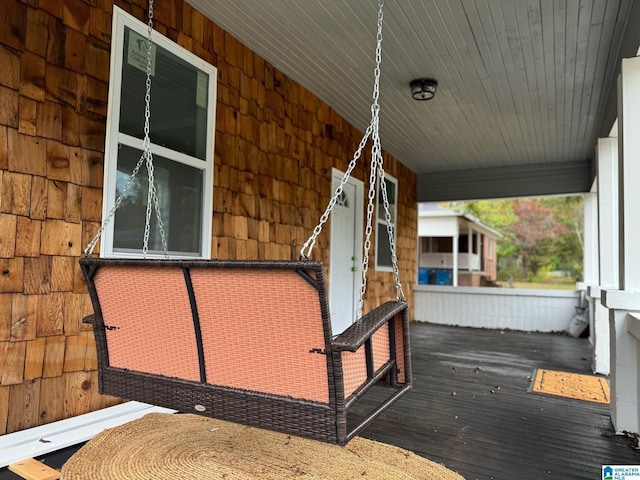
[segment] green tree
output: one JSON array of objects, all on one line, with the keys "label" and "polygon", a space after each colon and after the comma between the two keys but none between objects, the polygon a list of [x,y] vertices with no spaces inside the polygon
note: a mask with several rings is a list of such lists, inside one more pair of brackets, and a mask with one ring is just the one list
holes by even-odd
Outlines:
[{"label": "green tree", "polygon": [[549,272],[556,270],[567,271],[575,279],[582,278],[583,238],[583,200],[581,196],[486,200],[467,202],[452,202],[441,205],[446,208],[471,214],[487,225],[501,232],[504,236],[498,242],[498,278],[503,281],[510,278],[521,279],[531,279],[542,278]]}]

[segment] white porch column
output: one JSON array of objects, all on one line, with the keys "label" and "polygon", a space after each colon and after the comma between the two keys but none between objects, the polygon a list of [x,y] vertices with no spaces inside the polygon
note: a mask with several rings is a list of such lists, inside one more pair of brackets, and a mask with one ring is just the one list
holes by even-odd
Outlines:
[{"label": "white porch column", "polygon": [[640,135],[638,135],[638,125],[640,125],[640,57],[622,60],[622,69],[621,94],[619,94],[619,137],[621,141],[618,146],[620,154],[619,163],[619,175],[621,194],[619,199],[620,215],[620,283],[619,288],[628,291],[640,291],[640,249],[638,245],[640,238],[640,224],[638,220],[640,213]]},{"label": "white porch column", "polygon": [[618,290],[603,290],[602,304],[609,309],[611,331],[611,383],[612,393],[611,414],[614,427],[617,432],[626,431],[638,433],[640,429],[638,406],[639,371],[638,360],[640,354],[639,339],[629,332],[634,330],[633,319],[629,312],[640,312],[640,250],[637,245],[640,238],[640,223],[637,218],[640,210],[640,137],[637,133],[637,127],[640,123],[640,57],[623,59],[618,92],[618,149],[619,153],[618,170],[619,199],[618,203],[619,235]]},{"label": "white porch column", "polygon": [[459,254],[458,250],[459,240],[459,236],[457,233],[453,238],[453,249],[452,282],[452,286],[458,286],[458,260]]},{"label": "white porch column", "polygon": [[598,242],[598,213],[597,192],[592,192],[584,195],[584,234],[583,257],[583,281],[578,283],[578,289],[582,291],[588,303],[589,327],[590,340],[593,348],[593,357],[592,370],[596,373],[609,374],[609,337],[608,316],[605,316],[597,322],[595,313],[597,306],[600,302],[600,290],[593,287],[598,287],[599,283]]},{"label": "white porch column", "polygon": [[602,288],[611,289],[618,289],[619,271],[619,216],[618,205],[619,201],[618,146],[618,137],[599,138],[597,146],[597,177],[599,250],[599,283]]},{"label": "white porch column", "polygon": [[473,231],[471,225],[472,224],[469,224],[467,234],[468,239],[467,246],[467,269],[470,274],[472,271],[472,263],[473,241]]},{"label": "white porch column", "polygon": [[486,261],[484,253],[484,249],[483,234],[479,232],[476,233],[478,241],[477,249],[477,253],[479,260],[479,271],[486,275],[485,268],[485,261]]},{"label": "white porch column", "polygon": [[590,299],[593,342],[594,355],[592,367],[595,373],[607,375],[611,372],[610,360],[611,356],[611,340],[609,320],[609,310],[601,304],[601,289],[618,289],[619,242],[618,199],[619,195],[618,176],[618,137],[609,137],[599,139],[596,150],[597,166],[597,194],[598,204],[597,208],[598,222],[598,269],[599,279],[596,285],[588,286],[588,295]]},{"label": "white porch column", "polygon": [[584,236],[583,269],[583,282],[587,285],[597,285],[599,281],[598,244],[598,201],[596,192],[584,194]]}]

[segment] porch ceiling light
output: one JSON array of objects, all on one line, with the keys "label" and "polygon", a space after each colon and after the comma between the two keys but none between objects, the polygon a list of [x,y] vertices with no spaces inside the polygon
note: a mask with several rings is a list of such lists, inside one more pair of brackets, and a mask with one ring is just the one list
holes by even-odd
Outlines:
[{"label": "porch ceiling light", "polygon": [[412,96],[414,100],[423,101],[429,100],[434,97],[436,91],[437,85],[437,80],[430,78],[422,78],[420,79],[416,79],[410,82],[410,87]]}]

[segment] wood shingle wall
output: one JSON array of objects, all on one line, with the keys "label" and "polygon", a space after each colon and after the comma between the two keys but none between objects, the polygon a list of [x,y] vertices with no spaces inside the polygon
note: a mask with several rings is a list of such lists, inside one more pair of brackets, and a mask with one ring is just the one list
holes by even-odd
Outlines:
[{"label": "wood shingle wall", "polygon": [[[140,19],[145,20],[145,0],[3,0],[0,4],[0,242],[0,435],[95,410],[119,401],[98,393],[95,348],[92,332],[80,320],[93,310],[76,260],[101,223],[103,158],[108,86],[112,10],[114,3]],[[218,68],[212,257],[217,258],[297,259],[301,246],[315,226],[330,197],[331,167],[345,170],[362,135],[331,108],[270,65],[181,0],[155,0],[155,29]],[[410,300],[415,279],[416,237],[415,175],[391,156],[385,156],[385,169],[398,180],[398,255],[406,295]],[[370,269],[368,307],[393,297],[393,275]],[[314,256],[329,265],[329,227],[317,242]],[[365,180],[366,164],[355,169],[355,176]]]}]

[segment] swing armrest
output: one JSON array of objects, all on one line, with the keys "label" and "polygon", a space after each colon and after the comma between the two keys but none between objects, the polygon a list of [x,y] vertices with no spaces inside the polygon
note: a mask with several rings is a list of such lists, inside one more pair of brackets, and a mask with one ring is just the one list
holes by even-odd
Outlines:
[{"label": "swing armrest", "polygon": [[368,340],[373,334],[377,330],[391,319],[397,314],[407,309],[408,305],[403,301],[389,301],[379,306],[359,319],[340,335],[336,336],[332,342],[333,351],[345,351],[354,352]]}]

